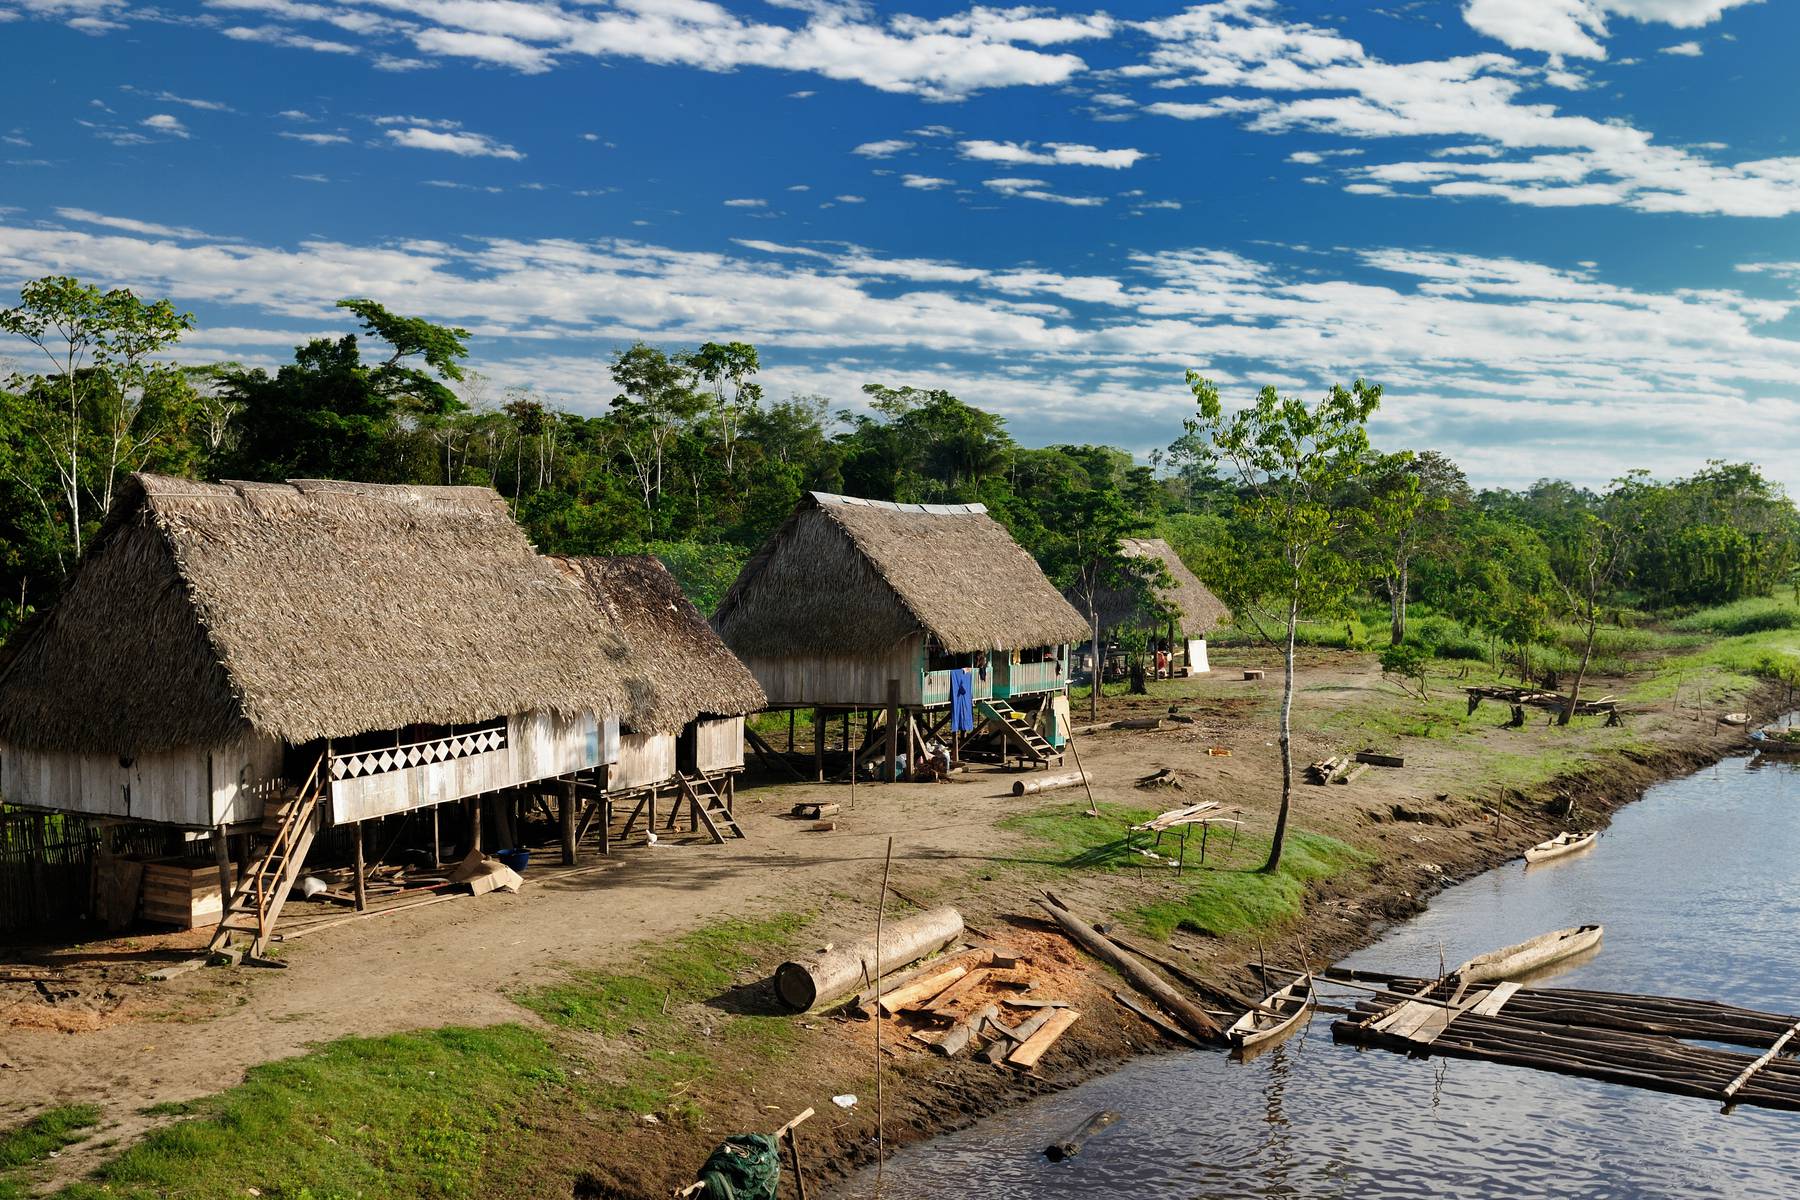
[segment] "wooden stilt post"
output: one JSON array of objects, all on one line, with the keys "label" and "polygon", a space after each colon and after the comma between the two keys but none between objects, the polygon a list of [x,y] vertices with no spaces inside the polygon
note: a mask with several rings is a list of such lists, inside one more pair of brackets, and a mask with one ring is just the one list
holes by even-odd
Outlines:
[{"label": "wooden stilt post", "polygon": [[480,851],[482,843],[482,798],[479,794],[470,800],[470,846],[471,852]]},{"label": "wooden stilt post", "polygon": [[232,866],[229,845],[229,834],[225,825],[221,824],[215,828],[214,839],[215,857],[221,891],[221,900],[223,908],[229,908],[233,891]]},{"label": "wooden stilt post", "polygon": [[900,680],[890,678],[887,682],[886,733],[886,767],[885,782],[894,782],[897,776],[899,700]]},{"label": "wooden stilt post", "polygon": [[815,766],[815,781],[823,783],[825,778],[824,763],[825,713],[823,707],[814,707],[813,714],[814,754]]},{"label": "wooden stilt post", "polygon": [[788,726],[787,751],[790,755],[794,752],[795,746],[796,723],[797,709],[789,708],[788,713],[789,717]]},{"label": "wooden stilt post", "polygon": [[567,866],[574,866],[577,860],[576,847],[576,826],[578,811],[578,804],[576,783],[572,780],[564,780],[559,784],[560,798],[559,814],[560,818],[563,864]]},{"label": "wooden stilt post", "polygon": [[354,880],[355,910],[359,912],[365,911],[367,906],[367,888],[363,822],[359,821],[354,824],[353,844],[354,848]]}]

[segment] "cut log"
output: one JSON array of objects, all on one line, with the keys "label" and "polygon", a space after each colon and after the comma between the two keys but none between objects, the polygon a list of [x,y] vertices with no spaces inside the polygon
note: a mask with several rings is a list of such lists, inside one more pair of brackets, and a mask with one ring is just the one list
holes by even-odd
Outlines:
[{"label": "cut log", "polygon": [[841,804],[826,802],[824,803],[800,803],[792,806],[791,815],[797,818],[808,820],[818,820],[836,815],[841,812]]},{"label": "cut log", "polygon": [[876,964],[875,940],[871,936],[828,951],[780,964],[774,975],[775,990],[782,1003],[794,1011],[807,1011],[823,1001],[832,1000],[938,949],[961,936],[964,928],[961,915],[954,908],[942,907],[890,922],[883,931],[880,964]]},{"label": "cut log", "polygon": [[1342,785],[1347,785],[1352,783],[1369,769],[1369,764],[1360,761],[1335,776],[1333,782]]},{"label": "cut log", "polygon": [[968,967],[958,965],[927,976],[894,992],[883,995],[878,1002],[881,1010],[891,1015],[908,1008],[916,1007],[932,999],[968,974]]},{"label": "cut log", "polygon": [[1112,722],[1106,728],[1117,730],[1157,730],[1162,728],[1162,718],[1158,717],[1126,719]]},{"label": "cut log", "polygon": [[[943,970],[965,955],[975,954],[973,948],[965,946],[939,959],[920,963],[906,969],[892,972],[880,982],[880,991],[885,995],[930,973]],[[846,1015],[866,1017],[871,1014],[877,990],[876,985],[870,985],[843,1002],[838,1010]]]},{"label": "cut log", "polygon": [[1218,1041],[1222,1036],[1222,1030],[1209,1016],[1160,977],[1153,973],[1136,958],[1065,909],[1045,900],[1040,904],[1069,936],[1090,953],[1117,969],[1132,986],[1152,997],[1170,1013],[1184,1029],[1203,1040]]},{"label": "cut log", "polygon": [[1007,1057],[1007,1063],[1023,1070],[1030,1070],[1080,1017],[1079,1012],[1072,1008],[1056,1010],[1048,1021]]},{"label": "cut log", "polygon": [[1158,1014],[1138,1003],[1124,993],[1115,991],[1112,995],[1119,1003],[1151,1025],[1171,1040],[1183,1045],[1195,1048],[1201,1048],[1202,1044]]},{"label": "cut log", "polygon": [[1016,780],[1012,786],[1012,794],[1016,796],[1035,794],[1046,791],[1081,785],[1087,782],[1084,774],[1078,771],[1059,774],[1040,776],[1035,778]]},{"label": "cut log", "polygon": [[1101,1110],[1091,1115],[1078,1126],[1047,1147],[1044,1153],[1051,1162],[1059,1162],[1077,1156],[1087,1141],[1117,1121],[1120,1117],[1116,1112]]},{"label": "cut log", "polygon": [[949,986],[933,996],[928,1003],[914,1006],[937,1015],[938,1014],[982,986],[994,972],[988,967],[979,967],[969,971]]},{"label": "cut log", "polygon": [[1266,674],[1263,669],[1246,669],[1243,673],[1243,678],[1247,681],[1262,680]]},{"label": "cut log", "polygon": [[1385,754],[1366,750],[1357,753],[1355,758],[1360,763],[1389,768],[1404,768],[1404,757],[1400,755]]},{"label": "cut log", "polygon": [[998,1014],[998,1004],[991,1004],[951,1027],[933,1046],[934,1052],[947,1057],[955,1057],[963,1051],[984,1023]]}]

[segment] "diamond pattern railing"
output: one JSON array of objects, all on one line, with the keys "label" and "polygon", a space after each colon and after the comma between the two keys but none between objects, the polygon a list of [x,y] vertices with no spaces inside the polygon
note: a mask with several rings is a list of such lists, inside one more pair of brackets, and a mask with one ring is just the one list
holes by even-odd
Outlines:
[{"label": "diamond pattern railing", "polygon": [[357,778],[410,768],[424,764],[452,760],[503,749],[507,746],[507,730],[503,724],[489,728],[449,737],[350,754],[331,756],[330,773],[333,780]]}]

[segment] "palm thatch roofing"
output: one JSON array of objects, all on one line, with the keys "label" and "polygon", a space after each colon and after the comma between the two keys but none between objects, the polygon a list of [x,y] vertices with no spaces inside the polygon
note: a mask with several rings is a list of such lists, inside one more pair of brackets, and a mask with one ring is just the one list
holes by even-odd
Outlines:
[{"label": "palm thatch roofing", "polygon": [[[1158,599],[1172,609],[1177,632],[1188,637],[1205,637],[1227,619],[1230,610],[1185,564],[1170,545],[1161,538],[1128,538],[1120,540],[1122,556],[1161,563],[1170,580],[1157,590]],[[1128,589],[1103,590],[1096,598],[1096,607],[1102,629],[1109,630],[1122,625],[1161,629],[1166,619],[1143,601],[1141,596]]]},{"label": "palm thatch roofing", "polygon": [[837,656],[883,651],[923,630],[953,654],[1055,645],[1081,637],[1086,623],[1050,583],[1036,562],[980,504],[946,505],[897,504],[812,492],[744,568],[712,619],[727,645],[745,658],[819,654]]},{"label": "palm thatch roofing", "polygon": [[496,492],[486,488],[373,485],[326,481],[210,484],[145,474],[131,476],[58,603],[24,635],[0,677],[0,740],[38,749],[125,754],[220,744],[253,729],[290,744],[420,724],[467,724],[525,711],[628,716],[633,686],[626,646],[578,587],[536,553]]},{"label": "palm thatch roofing", "polygon": [[649,691],[632,722],[641,731],[674,732],[698,716],[738,716],[762,709],[768,701],[753,675],[723,643],[665,565],[654,556],[618,556],[610,557],[553,557],[551,561],[567,576],[578,581],[624,639],[631,651],[633,668],[649,683]]}]

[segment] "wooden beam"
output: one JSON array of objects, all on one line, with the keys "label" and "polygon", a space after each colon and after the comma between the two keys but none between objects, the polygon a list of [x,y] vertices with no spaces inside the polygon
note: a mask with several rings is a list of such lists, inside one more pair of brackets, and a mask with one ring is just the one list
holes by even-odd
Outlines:
[{"label": "wooden beam", "polygon": [[367,911],[367,886],[363,822],[359,821],[353,826],[355,906],[357,912]]},{"label": "wooden beam", "polygon": [[559,784],[559,810],[563,865],[572,866],[576,864],[576,850],[577,800],[575,783],[570,779]]},{"label": "wooden beam", "polygon": [[815,707],[813,711],[814,761],[815,782],[825,782],[824,765],[824,732],[825,716],[823,707]]},{"label": "wooden beam", "polygon": [[886,765],[885,782],[894,782],[897,774],[899,697],[900,683],[899,679],[888,679],[887,684],[887,694],[886,717],[887,723],[886,746]]}]

